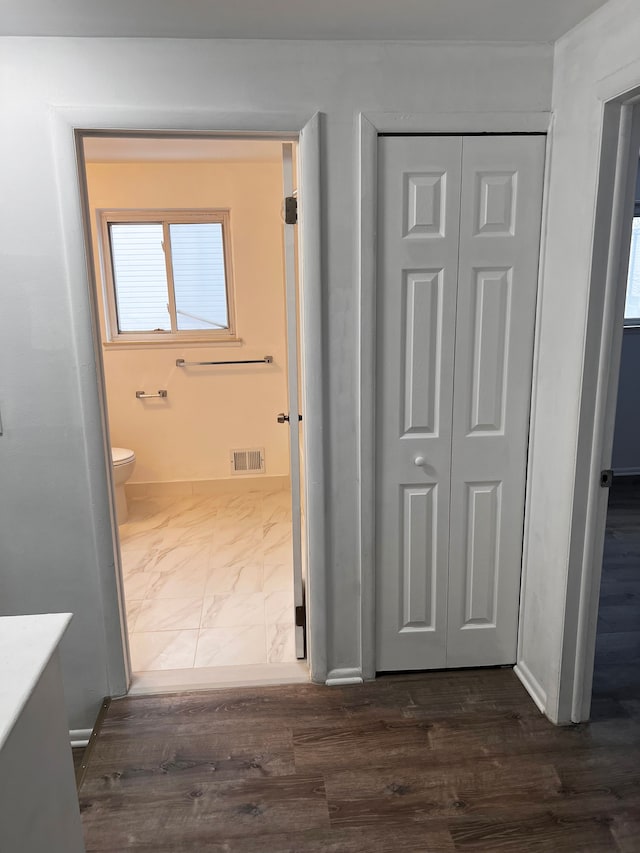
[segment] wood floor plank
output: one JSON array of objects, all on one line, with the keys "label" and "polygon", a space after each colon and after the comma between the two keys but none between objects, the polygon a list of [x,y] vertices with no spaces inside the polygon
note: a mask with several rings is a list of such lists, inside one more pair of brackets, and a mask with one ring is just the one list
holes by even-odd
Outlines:
[{"label": "wood floor plank", "polygon": [[621,660],[626,664],[640,661],[640,629],[635,631],[624,631],[608,632],[598,638],[598,644],[596,662],[596,667],[619,663]]},{"label": "wood floor plank", "polygon": [[606,696],[620,701],[629,700],[640,700],[640,667],[636,661],[631,663],[621,662],[614,664],[610,663],[602,666],[594,676],[593,683],[593,691],[595,696]]},{"label": "wood floor plank", "polygon": [[316,727],[331,728],[344,719],[361,720],[375,720],[383,718],[403,719],[410,711],[412,704],[408,691],[384,684],[380,690],[371,683],[345,688],[337,687],[330,690],[323,686],[302,685],[254,688],[178,694],[167,697],[143,697],[127,698],[113,702],[109,717],[104,726],[105,733],[124,722],[133,731],[152,727],[157,731],[168,729],[174,734],[188,734],[198,731],[220,732],[235,728],[240,722],[245,726],[258,726],[289,725],[301,719]]},{"label": "wood floor plank", "polygon": [[552,765],[533,761],[515,764],[504,761],[487,760],[449,768],[445,774],[439,769],[429,769],[428,765],[356,771],[325,775],[332,826],[396,826],[401,828],[408,823],[422,823],[438,818],[447,820],[451,826],[464,815],[477,814],[505,819],[515,812],[522,816],[561,805],[563,797],[558,777]]},{"label": "wood floor plank", "polygon": [[578,755],[566,754],[558,756],[554,759],[554,766],[564,792],[576,796],[591,796],[605,793],[613,797],[617,806],[640,806],[640,747],[627,746],[610,749],[601,749]]},{"label": "wood floor plank", "polygon": [[621,603],[614,604],[602,603],[600,607],[599,620],[599,631],[604,633],[619,632],[628,632],[640,630],[640,608],[633,607],[634,603],[639,604],[632,599]]},{"label": "wood floor plank", "polygon": [[588,730],[577,727],[557,728],[540,715],[522,715],[517,711],[490,711],[471,713],[454,717],[445,717],[431,720],[429,739],[434,756],[464,755],[468,759],[489,756],[497,758],[508,756],[524,756],[532,753],[546,755],[561,751],[574,750],[591,739]]},{"label": "wood floor plank", "polygon": [[624,702],[620,699],[607,695],[595,695],[592,697],[591,712],[591,717],[592,721],[605,720],[611,720],[627,718],[635,715],[627,709]]},{"label": "wood floor plank", "polygon": [[636,605],[640,599],[640,579],[623,582],[605,580],[601,586],[600,602],[602,606]]},{"label": "wood floor plank", "polygon": [[148,781],[129,779],[116,790],[85,794],[83,785],[80,802],[88,852],[111,848],[123,850],[135,849],[136,844],[157,845],[190,845],[196,851],[201,843],[245,836],[261,836],[276,833],[290,833],[317,828],[329,829],[329,815],[322,778],[296,775],[215,783],[193,780],[190,785],[172,784],[165,778]]},{"label": "wood floor plank", "polygon": [[587,725],[557,727],[541,716],[521,716],[518,712],[490,711],[469,712],[453,717],[432,717],[428,720],[406,720],[390,723],[383,721],[358,725],[347,723],[332,730],[295,727],[293,737],[296,770],[306,773],[365,767],[377,767],[398,763],[408,755],[432,767],[445,768],[452,762],[479,760],[485,758],[525,757],[532,754],[547,756],[570,752],[637,744],[640,737],[640,723],[633,719],[597,722]]},{"label": "wood floor plank", "polygon": [[295,762],[298,772],[321,772],[331,769],[357,767],[373,767],[401,761],[406,754],[417,754],[421,760],[427,761],[431,747],[430,742],[430,725],[421,721],[408,720],[388,722],[384,720],[358,725],[350,722],[331,729],[323,729],[295,727],[293,736]]},{"label": "wood floor plank", "polygon": [[633,811],[620,813],[615,815],[611,827],[612,834],[616,841],[620,853],[638,853],[640,850],[640,814],[636,808]]},{"label": "wood floor plank", "polygon": [[580,762],[574,761],[573,766],[564,765],[562,775],[552,764],[544,763],[534,757],[521,761],[488,759],[484,762],[472,762],[448,768],[447,772],[416,767],[354,771],[326,775],[326,787],[332,826],[396,826],[400,829],[407,824],[418,824],[437,818],[446,819],[451,829],[464,817],[473,816],[500,822],[508,821],[515,815],[524,820],[553,812],[558,819],[573,819],[587,814],[613,815],[623,808],[631,810],[640,804],[640,797],[637,786],[638,769],[628,760],[623,771],[609,774],[610,785],[598,784],[598,774],[606,778],[606,762],[594,763],[584,778],[579,775]]},{"label": "wood floor plank", "polygon": [[568,818],[558,816],[551,811],[526,820],[518,818],[500,821],[488,818],[464,818],[452,824],[450,828],[456,851],[472,853],[618,853],[619,848],[611,832],[612,819],[601,815]]},{"label": "wood floor plank", "polygon": [[409,714],[413,717],[422,719],[432,716],[452,715],[459,712],[484,711],[502,711],[506,710],[528,716],[541,717],[540,713],[511,669],[499,668],[495,669],[433,672],[403,683],[410,695],[411,707]]},{"label": "wood floor plank", "polygon": [[[325,830],[303,830],[290,834],[272,834],[255,837],[250,836],[219,841],[213,840],[199,842],[196,848],[190,843],[175,842],[170,845],[135,843],[126,849],[140,853],[455,853],[455,847],[448,829],[439,822],[417,827],[405,827],[401,833],[394,827],[387,830],[378,827],[371,829],[360,829],[344,828]],[[88,849],[88,853],[121,853],[121,847],[100,847]]]},{"label": "wood floor plank", "polygon": [[181,782],[189,778],[217,781],[240,778],[263,778],[275,775],[291,775],[295,772],[292,736],[290,729],[282,728],[277,731],[254,729],[235,733],[232,743],[227,735],[217,734],[179,736],[160,740],[156,734],[109,731],[97,741],[83,790],[87,792],[107,788],[112,789],[131,778],[147,782],[158,777],[169,777]]}]

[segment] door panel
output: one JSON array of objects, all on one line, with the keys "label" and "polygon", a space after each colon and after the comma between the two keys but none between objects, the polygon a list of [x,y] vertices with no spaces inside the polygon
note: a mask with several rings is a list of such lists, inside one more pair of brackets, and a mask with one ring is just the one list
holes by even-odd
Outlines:
[{"label": "door panel", "polygon": [[463,597],[464,625],[493,625],[496,621],[496,576],[498,541],[499,536],[498,521],[500,515],[501,483],[465,483],[465,514],[463,525],[466,546],[465,551]]},{"label": "door panel", "polygon": [[472,346],[470,380],[470,399],[468,409],[468,431],[475,434],[499,431],[503,427],[505,399],[505,349],[508,320],[511,270],[485,270],[474,271],[473,293]]},{"label": "door panel", "polygon": [[541,136],[464,137],[457,309],[452,451],[447,657],[448,667],[515,663],[516,650],[527,451],[545,142]]},{"label": "door panel", "polygon": [[379,139],[379,217],[377,413],[377,666],[379,670],[441,667],[445,665],[451,423],[462,140],[458,137],[423,138],[396,137]]},{"label": "door panel", "polygon": [[377,665],[378,671],[503,664],[515,662],[529,412],[545,139],[541,137],[385,137],[379,139],[379,185],[377,346],[377,518],[376,523]]},{"label": "door panel", "polygon": [[435,485],[422,488],[403,486],[400,528],[404,533],[401,587],[402,591],[402,613],[400,621],[400,630],[421,628],[427,630],[435,630],[435,612],[436,550],[433,545],[437,543],[436,510],[437,494]]},{"label": "door panel", "polygon": [[402,407],[404,414],[404,434],[435,435],[438,418],[438,386],[439,382],[438,367],[438,349],[442,334],[441,319],[442,269],[433,271],[409,272],[404,274],[402,298],[405,306],[402,339],[404,343],[403,364],[404,377]]}]

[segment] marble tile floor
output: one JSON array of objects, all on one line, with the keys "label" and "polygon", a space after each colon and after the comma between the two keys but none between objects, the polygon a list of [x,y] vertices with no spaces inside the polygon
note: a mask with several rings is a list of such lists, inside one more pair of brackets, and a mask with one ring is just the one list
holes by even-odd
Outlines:
[{"label": "marble tile floor", "polygon": [[267,667],[295,662],[293,585],[290,496],[289,491],[235,493],[177,498],[129,498],[129,521],[119,527],[132,670],[135,674],[156,671],[263,665]]}]

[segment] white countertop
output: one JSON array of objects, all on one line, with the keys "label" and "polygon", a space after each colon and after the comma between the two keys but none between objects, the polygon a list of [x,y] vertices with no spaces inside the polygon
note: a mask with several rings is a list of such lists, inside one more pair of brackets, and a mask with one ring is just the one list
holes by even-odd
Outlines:
[{"label": "white countertop", "polygon": [[69,613],[0,617],[0,749],[1,749],[62,637],[72,617]]}]

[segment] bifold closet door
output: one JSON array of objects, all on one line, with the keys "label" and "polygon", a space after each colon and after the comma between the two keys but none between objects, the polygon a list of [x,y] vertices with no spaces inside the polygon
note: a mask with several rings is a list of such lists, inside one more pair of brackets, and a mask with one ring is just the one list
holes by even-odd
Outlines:
[{"label": "bifold closet door", "polygon": [[447,667],[511,664],[516,658],[526,470],[539,252],[545,142],[544,136],[464,137],[456,330],[452,456],[447,649]]},{"label": "bifold closet door", "polygon": [[377,308],[376,528],[377,667],[378,671],[502,664],[515,661],[532,360],[545,137],[483,137],[384,137],[379,140],[379,198]]},{"label": "bifold closet door", "polygon": [[448,550],[454,354],[462,141],[461,137],[381,137],[379,142],[377,354],[376,478],[377,510],[376,536],[377,666],[378,671],[420,668],[438,668],[446,665]]}]

